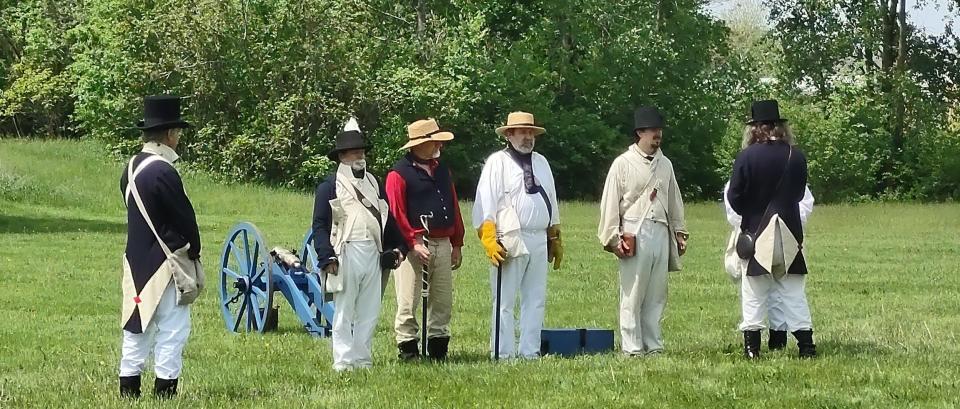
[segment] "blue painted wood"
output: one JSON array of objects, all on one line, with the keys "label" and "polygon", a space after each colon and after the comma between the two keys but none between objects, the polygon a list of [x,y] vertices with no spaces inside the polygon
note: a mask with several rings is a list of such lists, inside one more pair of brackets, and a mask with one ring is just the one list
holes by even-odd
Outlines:
[{"label": "blue painted wood", "polygon": [[613,350],[614,346],[614,334],[612,330],[602,329],[572,328],[551,328],[541,330],[541,355],[550,354],[564,356],[572,356],[587,353],[601,353]]},{"label": "blue painted wood", "polygon": [[587,354],[596,353],[603,353],[611,351],[614,349],[614,330],[598,329],[585,329],[585,342],[582,346],[582,352]]},{"label": "blue painted wood", "polygon": [[327,337],[331,335],[334,306],[330,296],[323,290],[322,275],[317,275],[319,271],[316,254],[312,245],[312,232],[308,231],[302,243],[303,266],[299,268],[288,268],[273,260],[262,234],[252,223],[242,222],[234,226],[226,237],[221,258],[219,295],[221,311],[227,330],[233,332],[263,332],[271,330],[270,314],[273,310],[274,291],[278,291],[288,303],[307,332],[314,336]]},{"label": "blue painted wood", "polygon": [[266,317],[272,306],[273,298],[271,269],[273,264],[262,236],[257,228],[252,223],[239,223],[232,228],[226,237],[221,255],[219,291],[221,313],[227,330],[233,332],[262,332],[266,330]]},{"label": "blue painted wood", "polygon": [[311,302],[317,309],[316,321],[323,330],[317,335],[325,337],[331,336],[333,318],[335,310],[331,295],[326,292],[323,281],[323,275],[319,267],[318,257],[313,245],[313,233],[312,229],[308,229],[304,237],[301,253],[305,268],[310,274],[305,275],[306,285],[305,292],[308,296]]},{"label": "blue painted wood", "polygon": [[550,354],[564,356],[572,356],[578,354],[581,348],[580,343],[579,333],[577,329],[543,329],[541,332],[541,355],[546,355]]}]

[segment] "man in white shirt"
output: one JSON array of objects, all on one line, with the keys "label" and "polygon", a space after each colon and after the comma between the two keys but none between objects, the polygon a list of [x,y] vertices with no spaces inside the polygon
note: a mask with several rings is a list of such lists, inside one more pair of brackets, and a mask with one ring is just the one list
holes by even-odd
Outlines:
[{"label": "man in white shirt", "polygon": [[[546,131],[535,125],[533,115],[525,112],[509,113],[506,125],[496,129],[496,133],[507,139],[507,147],[487,157],[478,185],[473,213],[473,225],[477,230],[487,255],[493,265],[490,276],[494,307],[492,321],[496,322],[498,304],[500,311],[499,358],[510,358],[517,355],[528,359],[538,357],[540,352],[540,333],[544,322],[548,263],[552,262],[555,269],[559,268],[563,250],[560,236],[559,209],[553,175],[547,160],[541,155],[533,151],[536,139]],[[521,300],[519,345],[514,342],[514,307],[518,290]],[[498,266],[501,274],[501,299],[497,300],[497,284]],[[491,350],[495,352],[495,324],[491,332]]]},{"label": "man in white shirt", "polygon": [[667,297],[667,272],[681,269],[679,257],[686,251],[687,234],[682,200],[672,164],[660,151],[664,121],[658,110],[652,107],[640,107],[635,113],[634,143],[614,161],[607,176],[601,201],[601,211],[598,237],[605,250],[612,252],[618,257],[620,266],[620,327],[622,352],[632,356],[662,352],[663,347],[660,324]]}]

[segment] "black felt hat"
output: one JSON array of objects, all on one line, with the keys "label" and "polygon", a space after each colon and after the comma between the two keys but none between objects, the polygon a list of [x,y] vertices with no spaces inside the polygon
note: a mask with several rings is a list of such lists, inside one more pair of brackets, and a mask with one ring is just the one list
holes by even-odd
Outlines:
[{"label": "black felt hat", "polygon": [[341,152],[354,149],[369,149],[369,145],[365,141],[361,132],[354,130],[350,130],[348,131],[343,131],[337,135],[334,148],[327,154],[328,158],[335,162],[339,162],[339,158],[338,154]]},{"label": "black felt hat", "polygon": [[780,114],[778,102],[772,99],[770,100],[753,101],[751,108],[751,118],[746,124],[751,124],[767,122],[785,122],[788,120],[781,117]]},{"label": "black felt hat", "polygon": [[181,117],[180,107],[181,97],[174,95],[153,95],[144,97],[143,102],[143,119],[137,123],[136,128],[143,131],[152,130],[160,130],[176,128],[188,128],[192,126]]},{"label": "black felt hat", "polygon": [[635,124],[634,130],[650,128],[663,128],[665,124],[663,116],[656,107],[640,107],[635,110],[634,116]]}]

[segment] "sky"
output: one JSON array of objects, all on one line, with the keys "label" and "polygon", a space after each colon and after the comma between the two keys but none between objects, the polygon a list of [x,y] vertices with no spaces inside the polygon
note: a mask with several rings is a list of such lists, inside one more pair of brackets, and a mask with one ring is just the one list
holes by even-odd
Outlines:
[{"label": "sky", "polygon": [[[907,15],[908,21],[932,35],[939,35],[943,33],[948,24],[956,34],[960,29],[960,24],[958,20],[957,12],[949,13],[947,5],[950,0],[924,0],[922,1],[914,0],[907,3]],[[713,0],[706,9],[714,15],[720,17],[727,11],[736,6],[738,2],[755,3],[759,3],[761,0]],[[918,2],[923,4],[918,6]]]}]

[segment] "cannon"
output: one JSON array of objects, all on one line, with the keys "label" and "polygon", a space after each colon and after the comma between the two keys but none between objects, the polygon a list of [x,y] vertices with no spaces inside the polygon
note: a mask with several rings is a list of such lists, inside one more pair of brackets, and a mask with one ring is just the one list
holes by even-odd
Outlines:
[{"label": "cannon", "polygon": [[307,232],[302,242],[301,252],[303,259],[297,255],[295,250],[268,247],[264,237],[256,226],[248,222],[241,222],[232,227],[224,242],[220,266],[219,301],[225,325],[229,332],[265,332],[277,329],[279,307],[274,307],[274,296],[276,292],[282,294],[307,332],[316,337],[330,337],[335,305],[324,289],[323,276],[320,272],[316,253],[313,247],[312,231]]}]

